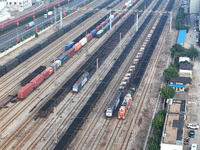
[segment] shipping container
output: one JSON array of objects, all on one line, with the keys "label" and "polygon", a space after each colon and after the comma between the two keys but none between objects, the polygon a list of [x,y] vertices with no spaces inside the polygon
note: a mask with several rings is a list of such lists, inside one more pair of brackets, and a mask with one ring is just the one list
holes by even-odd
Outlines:
[{"label": "shipping container", "polygon": [[18,91],[18,98],[20,99],[24,99],[33,89],[33,85],[30,83],[27,84]]},{"label": "shipping container", "polygon": [[72,57],[74,55],[75,51],[75,49],[73,48],[71,48],[67,51],[66,52],[68,55],[68,59]]},{"label": "shipping container", "polygon": [[59,68],[62,64],[61,60],[56,60],[55,63],[57,64],[57,68]]},{"label": "shipping container", "polygon": [[114,20],[115,20],[115,21],[119,18],[115,17],[111,19]]},{"label": "shipping container", "polygon": [[98,30],[97,29],[93,29],[90,33],[91,33],[93,37],[94,37],[94,36],[97,32]]},{"label": "shipping container", "polygon": [[42,82],[44,79],[43,75],[40,74],[35,77],[35,78],[30,81],[30,82],[33,86],[35,89],[41,82],[42,84]]},{"label": "shipping container", "polygon": [[111,118],[113,116],[114,112],[115,111],[117,107],[120,102],[121,98],[123,94],[123,92],[122,92],[120,90],[116,91],[116,92],[112,98],[109,102],[107,106],[105,116],[106,114],[106,118]]},{"label": "shipping container", "polygon": [[102,27],[103,26],[99,25],[94,29],[98,30],[96,32],[100,30]]},{"label": "shipping container", "polygon": [[87,39],[88,42],[92,37],[92,34],[90,33],[85,36]]},{"label": "shipping container", "polygon": [[44,79],[47,79],[53,72],[53,68],[52,67],[48,67],[40,74],[43,75]]},{"label": "shipping container", "polygon": [[73,47],[75,43],[73,41],[71,42],[67,44],[66,43],[65,49],[66,51]]},{"label": "shipping container", "polygon": [[78,42],[82,44],[80,45],[83,46],[87,43],[87,38],[85,37],[83,38]]},{"label": "shipping container", "polygon": [[57,70],[58,66],[57,68],[57,63],[56,62],[52,62],[48,64],[47,67],[50,67],[54,68],[54,72],[56,68]]},{"label": "shipping container", "polygon": [[77,42],[79,43],[77,43],[72,47],[76,50],[74,51],[78,51],[82,46],[81,43]]},{"label": "shipping container", "polygon": [[[62,65],[66,60],[67,62],[68,56],[68,54],[64,53],[62,55],[57,58],[57,60],[61,60]],[[57,67],[59,67],[61,65],[58,61],[57,63]]]},{"label": "shipping container", "polygon": [[89,73],[87,72],[85,72],[78,80],[73,86],[73,87],[72,91],[75,92],[79,92],[79,91],[85,84],[89,79]]},{"label": "shipping container", "polygon": [[103,21],[105,22],[103,22],[99,25],[101,25],[101,28],[105,26],[107,23],[108,22]]},{"label": "shipping container", "polygon": [[99,30],[96,35],[97,38],[99,38],[105,33],[104,30]]},{"label": "shipping container", "polygon": [[117,15],[116,11],[114,14],[113,12],[113,16],[116,17]]}]

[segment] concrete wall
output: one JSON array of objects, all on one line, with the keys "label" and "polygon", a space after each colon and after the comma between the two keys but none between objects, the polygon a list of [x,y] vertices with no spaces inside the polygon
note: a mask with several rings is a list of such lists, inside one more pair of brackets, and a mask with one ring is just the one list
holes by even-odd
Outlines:
[{"label": "concrete wall", "polygon": [[161,143],[161,149],[159,150],[183,150],[183,146],[181,145],[177,145],[171,144]]},{"label": "concrete wall", "polygon": [[190,0],[190,14],[195,13],[199,13],[199,0]]}]

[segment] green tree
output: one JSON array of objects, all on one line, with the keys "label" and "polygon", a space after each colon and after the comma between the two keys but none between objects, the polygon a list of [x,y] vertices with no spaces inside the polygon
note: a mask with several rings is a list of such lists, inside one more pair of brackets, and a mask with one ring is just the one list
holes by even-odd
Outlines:
[{"label": "green tree", "polygon": [[175,94],[175,90],[170,86],[164,86],[164,87],[160,89],[160,93],[163,98],[166,99],[173,98]]},{"label": "green tree", "polygon": [[163,73],[164,79],[168,82],[169,81],[171,77],[178,77],[179,75],[177,70],[175,69],[177,68],[172,67],[168,67],[170,68],[165,69]]},{"label": "green tree", "polygon": [[186,51],[186,55],[192,59],[190,60],[192,60],[197,57],[199,56],[199,52],[196,48],[192,46],[193,47],[191,47]]}]

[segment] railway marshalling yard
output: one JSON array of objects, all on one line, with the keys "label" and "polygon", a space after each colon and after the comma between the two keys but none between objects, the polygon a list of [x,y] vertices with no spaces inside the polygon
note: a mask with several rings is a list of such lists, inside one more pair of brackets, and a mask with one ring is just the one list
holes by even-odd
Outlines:
[{"label": "railway marshalling yard", "polygon": [[[1,138],[0,149],[53,149],[55,143],[59,140],[86,102],[116,60],[131,37],[135,33],[136,25],[135,23],[129,31],[124,37],[121,42],[121,47],[119,44],[106,59],[87,83],[78,94],[70,92],[64,99],[47,118],[37,118],[37,114],[39,109],[64,82],[72,76],[80,67],[95,51],[120,25],[130,14],[134,12],[138,6],[143,1],[139,1],[126,15],[114,25],[112,31],[105,33],[101,39],[94,38],[69,60],[58,70],[35,90],[23,101],[19,101],[15,104],[9,103],[7,108],[0,110],[0,122]],[[162,72],[168,65],[170,61],[170,48],[176,40],[177,32],[173,27],[171,34],[169,31],[169,17],[166,23],[139,87],[134,95],[133,100],[129,109],[127,117],[124,121],[117,119],[117,114],[110,120],[106,120],[104,112],[107,104],[117,89],[124,75],[132,62],[137,52],[150,31],[156,24],[160,18],[160,13],[154,13],[152,18],[138,39],[136,43],[124,62],[120,67],[113,79],[88,116],[81,128],[72,141],[68,148],[71,149],[112,149],[116,150],[127,149],[138,149],[142,148],[146,142],[153,114],[159,109],[160,101],[158,90],[161,86],[163,81]],[[87,28],[108,12],[108,10],[104,9],[96,13],[95,17],[91,17],[52,43],[5,75],[0,78],[1,98],[3,98],[20,87],[20,81],[32,71],[41,65],[45,65],[61,53],[64,49],[65,44],[73,39],[80,34]],[[46,38],[48,34],[53,33],[55,29],[51,28],[37,39],[25,44],[9,55],[11,57],[33,45],[42,39]],[[143,12],[139,18],[139,26],[140,26],[158,1],[153,0],[148,8]],[[166,6],[168,1],[163,1],[158,9],[161,13]],[[177,10],[178,2],[177,0],[174,5],[173,14],[174,19]],[[122,7],[125,2],[123,1],[114,8]],[[73,15],[67,19],[74,20]],[[75,15],[81,15],[86,10]],[[9,58],[3,58],[2,61],[4,61]]]}]

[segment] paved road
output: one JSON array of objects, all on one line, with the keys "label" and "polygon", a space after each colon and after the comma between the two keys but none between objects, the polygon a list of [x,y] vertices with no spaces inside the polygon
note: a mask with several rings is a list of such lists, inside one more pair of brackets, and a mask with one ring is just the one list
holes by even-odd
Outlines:
[{"label": "paved road", "polygon": [[[46,22],[50,22],[50,20],[54,19],[54,16],[52,16],[48,18],[47,19],[42,16],[42,17],[36,19],[35,22],[35,26],[27,30],[25,29],[25,25],[23,26],[21,26],[9,32],[8,33],[1,36],[0,37],[0,49],[2,49],[8,47],[11,43],[16,41],[16,38],[22,38],[24,37],[31,32],[35,31],[35,28],[39,28],[43,26],[43,24],[48,23]],[[71,9],[75,9],[73,8],[82,3],[83,3],[83,0],[75,0],[75,1],[63,7],[63,12],[66,12],[70,10]],[[20,13],[16,13],[16,17],[17,16],[24,14],[24,12]],[[33,7],[29,9],[29,12],[30,11],[34,10],[35,6],[33,6]],[[57,16],[59,16],[59,12],[57,10]],[[25,11],[26,13],[28,10]],[[35,5],[38,6],[40,5]]]},{"label": "paved road", "polygon": [[[188,97],[186,107],[186,112],[187,118],[185,123],[196,123],[200,124],[200,95],[199,97],[200,93],[200,67],[199,69],[200,63],[200,57],[199,57],[194,61],[192,62],[194,65],[193,73],[192,84],[188,93]],[[196,33],[198,33],[193,30],[194,25],[195,15],[191,15],[190,18],[190,28],[189,33],[186,34],[186,43],[189,45],[187,46],[192,45],[198,49],[200,53],[200,46],[199,48],[196,44]],[[190,145],[188,145],[184,146],[184,150],[190,150],[192,142],[193,143],[198,144],[199,148],[197,149],[200,149],[200,132],[199,130],[195,130],[195,134],[196,134],[194,138],[191,138],[190,143]],[[187,129],[186,129],[185,136],[186,138],[188,135],[189,130]]]}]

